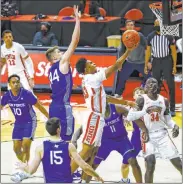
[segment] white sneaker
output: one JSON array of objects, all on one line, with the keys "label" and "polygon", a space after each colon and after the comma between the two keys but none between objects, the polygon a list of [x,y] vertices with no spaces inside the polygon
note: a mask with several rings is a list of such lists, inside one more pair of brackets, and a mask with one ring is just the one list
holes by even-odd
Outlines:
[{"label": "white sneaker", "polygon": [[120,183],[130,184],[130,179],[128,178],[126,179],[121,179]]},{"label": "white sneaker", "polygon": [[30,176],[31,175],[23,171],[21,172],[14,173],[11,177],[11,180],[16,183],[18,183],[25,179],[29,178]]}]

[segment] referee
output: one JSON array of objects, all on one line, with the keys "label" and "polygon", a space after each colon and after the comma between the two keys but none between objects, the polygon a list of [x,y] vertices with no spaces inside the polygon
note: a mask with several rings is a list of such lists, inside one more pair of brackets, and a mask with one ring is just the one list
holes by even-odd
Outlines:
[{"label": "referee", "polygon": [[175,117],[175,87],[174,76],[176,73],[176,69],[177,55],[175,41],[174,37],[170,35],[160,35],[160,28],[159,21],[155,19],[154,26],[155,31],[154,31],[148,35],[147,42],[147,47],[145,57],[145,65],[144,72],[146,73],[148,72],[148,68],[147,66],[151,56],[152,56],[152,76],[157,79],[157,80],[159,84],[159,90],[160,92],[160,87],[162,74],[163,72],[164,77],[167,82],[169,90],[170,103],[170,107],[171,115]]}]

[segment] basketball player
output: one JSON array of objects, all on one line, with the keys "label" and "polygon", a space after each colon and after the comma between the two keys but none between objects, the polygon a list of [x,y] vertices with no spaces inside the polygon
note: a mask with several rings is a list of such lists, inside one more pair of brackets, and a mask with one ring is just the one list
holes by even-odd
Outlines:
[{"label": "basketball player", "polygon": [[[87,123],[84,123],[85,126],[83,128],[84,130],[82,135],[83,137],[83,147],[81,152],[80,153],[81,157],[86,161],[91,156],[90,163],[88,164],[92,165],[93,163],[94,158],[97,152],[98,148],[101,144],[101,140],[104,124],[104,119],[106,104],[106,94],[103,87],[102,82],[108,78],[111,74],[121,68],[124,61],[130,52],[128,48],[125,53],[119,58],[115,64],[109,67],[105,70],[101,70],[97,73],[97,68],[95,64],[91,61],[84,58],[79,59],[77,63],[76,64],[76,69],[79,74],[83,74],[84,76],[82,82],[83,91],[85,100],[88,108],[90,112]],[[72,165],[72,171],[75,171],[78,167],[78,166],[73,160]],[[115,103],[116,100],[120,100],[110,97],[109,96],[108,101],[108,102]],[[131,104],[126,101],[122,100],[121,99],[121,103],[126,104]]]},{"label": "basketball player", "polygon": [[71,164],[71,159],[74,159],[75,161],[83,170],[85,172],[89,175],[93,176],[96,180],[96,181],[100,181],[103,182],[103,179],[86,163],[84,161],[77,152],[75,146],[71,143],[66,142],[62,140],[60,135],[61,133],[61,124],[59,119],[57,118],[50,118],[46,123],[46,128],[47,132],[51,135],[50,140],[43,141],[41,145],[37,147],[35,152],[35,156],[31,164],[26,164],[20,163],[18,164],[18,168],[23,170],[30,174],[32,174],[36,172],[41,162],[42,162],[44,175],[45,183],[72,183],[71,167],[70,162]]},{"label": "basketball player", "polygon": [[2,68],[7,62],[8,70],[8,76],[11,76],[12,74],[16,74],[20,77],[20,81],[24,89],[33,91],[32,90],[34,86],[34,68],[33,63],[30,57],[23,46],[22,45],[18,43],[13,41],[13,35],[11,31],[9,30],[5,30],[2,34],[3,39],[4,43],[1,47],[1,53],[0,72]]},{"label": "basketball player", "polygon": [[[134,149],[134,156],[137,157],[137,156],[142,149],[141,142],[140,130],[136,123],[134,122],[132,122],[133,126],[133,130],[132,134],[131,141],[130,141]],[[122,174],[123,178],[121,180],[122,183],[130,183],[130,179],[128,178],[129,172],[129,164],[127,159],[123,159],[122,170]],[[143,88],[139,87],[138,87],[134,89],[133,94],[133,98],[136,100],[137,99],[139,95],[141,95],[145,93]]]},{"label": "basketball player", "polygon": [[179,128],[171,118],[169,107],[169,103],[167,99],[162,96],[158,94],[158,81],[154,78],[149,78],[147,81],[145,86],[146,94],[139,96],[136,102],[138,103],[139,111],[130,110],[126,120],[133,121],[139,118],[143,117],[146,126],[148,130],[150,139],[148,143],[143,146],[143,150],[146,162],[145,183],[153,183],[153,176],[155,168],[156,159],[155,158],[155,150],[157,149],[162,158],[169,159],[176,169],[182,174],[182,163],[177,149],[171,139],[168,133],[166,126],[172,129],[172,133],[173,139],[179,135]]},{"label": "basketball player", "polygon": [[[12,90],[8,90],[3,96],[1,102],[1,109],[3,108],[2,107],[8,104],[15,118],[15,121],[12,135],[13,143],[13,148],[17,158],[23,162],[28,162],[30,157],[30,149],[31,145],[37,125],[36,118],[36,114],[32,106],[34,105],[37,108],[48,118],[49,118],[48,112],[46,110],[39,102],[32,92],[20,87],[20,78],[18,75],[14,74],[15,75],[11,75],[8,79],[8,83]],[[15,173],[12,177],[12,181],[20,173]]]},{"label": "basketball player", "polygon": [[49,114],[50,118],[55,117],[59,118],[62,125],[61,133],[62,139],[66,141],[70,141],[72,137],[72,135],[74,131],[74,118],[72,114],[72,108],[70,104],[70,100],[73,83],[71,70],[70,67],[70,59],[76,48],[78,44],[80,36],[80,12],[78,12],[78,7],[74,6],[74,10],[76,21],[76,22],[72,38],[72,40],[67,50],[64,54],[57,48],[59,47],[54,47],[47,50],[46,55],[47,58],[52,64],[48,74],[52,91],[52,101],[49,107]]},{"label": "basketball player", "polygon": [[[123,160],[125,160],[131,165],[133,173],[137,183],[142,183],[142,177],[141,170],[136,159],[135,151],[132,144],[130,143],[124,123],[123,116],[127,116],[128,112],[128,110],[124,107],[120,105],[110,104],[106,103],[105,120],[105,124],[102,137],[101,145],[95,158],[94,163],[92,167],[95,169],[99,166],[102,161],[106,160],[110,153],[114,150],[118,152],[123,156]],[[72,140],[75,145],[77,144],[77,140],[78,140],[83,131],[82,125],[74,135]],[[145,126],[143,121],[139,120],[135,120],[138,125],[143,131],[143,132],[147,134],[147,130]],[[89,182],[91,180],[91,176],[90,178],[85,182]]]}]

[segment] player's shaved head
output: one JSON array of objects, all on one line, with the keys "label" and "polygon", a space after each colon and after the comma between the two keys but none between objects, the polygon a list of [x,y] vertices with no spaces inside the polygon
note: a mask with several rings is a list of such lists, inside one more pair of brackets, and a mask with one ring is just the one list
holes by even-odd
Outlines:
[{"label": "player's shaved head", "polygon": [[57,135],[57,131],[59,127],[60,129],[60,120],[57,118],[50,118],[46,123],[46,129],[49,134],[53,136],[56,135]]},{"label": "player's shaved head", "polygon": [[149,92],[154,94],[158,92],[158,81],[154,78],[150,78],[146,81],[145,90],[147,93]]}]

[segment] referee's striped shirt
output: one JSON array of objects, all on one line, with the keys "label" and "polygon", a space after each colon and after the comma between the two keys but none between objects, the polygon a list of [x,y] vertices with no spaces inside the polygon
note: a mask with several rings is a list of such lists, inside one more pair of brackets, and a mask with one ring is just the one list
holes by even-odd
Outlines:
[{"label": "referee's striped shirt", "polygon": [[170,45],[176,44],[175,43],[175,41],[173,36],[169,35],[160,35],[156,33],[156,31],[155,31],[151,33],[150,33],[147,38],[148,46],[151,46],[152,51],[150,52],[152,52],[152,56],[156,58],[163,58],[170,55]]}]

